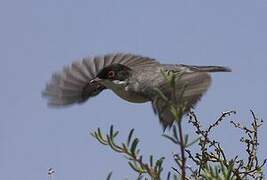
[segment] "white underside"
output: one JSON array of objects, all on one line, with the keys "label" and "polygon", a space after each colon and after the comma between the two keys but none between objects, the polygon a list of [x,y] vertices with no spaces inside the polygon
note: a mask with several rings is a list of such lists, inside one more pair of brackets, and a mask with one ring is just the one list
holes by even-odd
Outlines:
[{"label": "white underside", "polygon": [[127,83],[124,81],[115,80],[113,81],[105,80],[101,80],[101,82],[99,82],[107,88],[110,89],[121,98],[129,102],[136,103],[143,103],[148,101],[148,99],[143,97],[144,96],[140,96],[133,93],[130,93],[127,89]]}]

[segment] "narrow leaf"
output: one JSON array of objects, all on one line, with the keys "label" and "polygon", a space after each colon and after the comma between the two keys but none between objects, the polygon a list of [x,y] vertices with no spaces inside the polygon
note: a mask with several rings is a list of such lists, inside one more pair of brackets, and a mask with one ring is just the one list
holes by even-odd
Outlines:
[{"label": "narrow leaf", "polygon": [[131,130],[128,136],[127,143],[128,148],[129,147],[131,140],[134,130],[135,129],[131,129]]},{"label": "narrow leaf", "polygon": [[175,139],[172,137],[168,135],[163,134],[162,136],[168,139],[174,143],[177,144],[179,144],[179,142]]},{"label": "narrow leaf", "polygon": [[107,177],[106,180],[111,180],[112,172],[110,172]]},{"label": "narrow leaf", "polygon": [[154,156],[150,155],[150,166],[153,167],[153,157]]},{"label": "narrow leaf", "polygon": [[134,155],[136,150],[136,148],[139,142],[139,139],[137,138],[135,138],[131,146],[131,150],[130,148],[132,154]]}]

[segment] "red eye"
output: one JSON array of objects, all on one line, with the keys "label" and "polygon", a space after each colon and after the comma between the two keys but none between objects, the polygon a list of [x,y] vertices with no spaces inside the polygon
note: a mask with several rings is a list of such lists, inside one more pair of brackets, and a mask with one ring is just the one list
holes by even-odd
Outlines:
[{"label": "red eye", "polygon": [[114,78],[115,74],[115,72],[113,71],[109,71],[108,74],[108,78]]}]

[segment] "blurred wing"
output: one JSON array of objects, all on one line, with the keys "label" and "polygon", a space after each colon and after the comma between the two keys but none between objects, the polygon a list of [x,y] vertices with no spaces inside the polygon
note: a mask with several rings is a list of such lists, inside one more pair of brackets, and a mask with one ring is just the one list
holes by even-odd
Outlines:
[{"label": "blurred wing", "polygon": [[72,65],[66,67],[60,72],[53,74],[51,79],[49,83],[47,84],[45,90],[41,93],[48,98],[48,105],[59,106],[69,105],[75,103],[80,103],[85,101],[91,97],[95,96],[105,89],[105,87],[98,85],[91,85],[89,82],[97,76],[97,75],[103,68],[112,64],[120,64],[128,66],[130,68],[134,68],[140,66],[148,66],[154,64],[158,62],[150,58],[136,55],[128,54],[116,53],[118,54],[109,54],[104,56],[100,56],[85,58],[79,61],[73,62]]},{"label": "blurred wing", "polygon": [[[183,98],[177,99],[178,106],[182,105],[184,101],[185,105],[185,108],[184,113],[188,112],[192,106],[193,107],[199,101],[202,96],[207,90],[211,83],[211,79],[209,75],[207,73],[199,72],[196,72],[192,73],[186,73],[182,75],[182,77],[177,79],[176,82],[176,97],[181,97],[181,93]],[[155,113],[158,114],[160,121],[162,124],[164,129],[165,129],[172,126],[174,119],[174,118],[170,110],[168,103],[158,96],[153,99],[152,104]],[[172,95],[171,91],[170,93],[170,88],[168,84],[164,84],[159,88],[168,99],[171,99]],[[183,89],[185,91],[182,93]]]}]

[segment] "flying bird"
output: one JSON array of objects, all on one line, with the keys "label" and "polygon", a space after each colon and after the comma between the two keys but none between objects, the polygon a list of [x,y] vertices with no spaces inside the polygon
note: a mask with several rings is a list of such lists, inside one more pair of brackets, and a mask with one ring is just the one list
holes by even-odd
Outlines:
[{"label": "flying bird", "polygon": [[[53,74],[51,79],[47,84],[42,94],[48,98],[48,105],[61,107],[78,103],[82,103],[95,96],[96,96],[104,90],[109,89],[121,98],[129,102],[136,103],[140,103],[151,102],[154,112],[159,115],[159,119],[164,128],[169,127],[173,124],[174,118],[167,105],[167,102],[159,97],[158,88],[166,97],[171,98],[172,94],[171,90],[162,73],[170,71],[179,73],[183,72],[180,78],[176,78],[176,93],[179,94],[183,91],[183,98],[186,102],[185,113],[196,104],[207,90],[211,83],[211,78],[208,72],[228,72],[232,71],[228,67],[218,66],[201,66],[178,64],[163,64],[152,58],[131,54],[115,53],[105,55],[85,58],[74,62],[69,66],[64,67],[62,71]],[[186,83],[186,89],[183,88]]]}]

